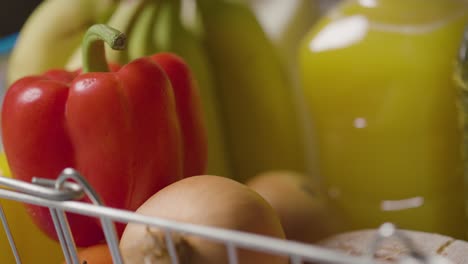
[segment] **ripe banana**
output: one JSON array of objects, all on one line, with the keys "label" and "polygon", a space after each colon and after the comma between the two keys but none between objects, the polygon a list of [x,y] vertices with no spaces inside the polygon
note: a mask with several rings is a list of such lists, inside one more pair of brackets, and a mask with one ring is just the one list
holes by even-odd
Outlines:
[{"label": "ripe banana", "polygon": [[180,0],[163,0],[160,7],[161,9],[154,28],[153,41],[157,51],[167,51],[176,53],[186,61],[192,69],[199,88],[206,123],[208,139],[208,160],[207,173],[210,174],[232,177],[226,145],[225,132],[220,122],[219,110],[219,106],[215,95],[214,80],[212,73],[212,67],[209,62],[205,51],[199,38],[192,32],[186,29],[180,20],[181,4]]},{"label": "ripe banana", "polygon": [[203,35],[209,57],[214,67],[217,87],[218,104],[221,109],[226,134],[235,176],[243,181],[263,171],[274,169],[285,169],[306,172],[305,149],[302,128],[300,124],[294,97],[294,89],[286,68],[279,56],[275,47],[270,41],[253,13],[246,5],[239,2],[229,1],[197,0],[203,26]]},{"label": "ripe banana", "polygon": [[63,67],[72,53],[80,43],[85,32],[92,24],[105,22],[116,6],[117,0],[46,0],[41,3],[33,12],[29,17],[22,28],[8,63],[7,76],[7,84],[9,85],[16,80],[27,75],[39,74],[51,68]]},{"label": "ripe banana", "polygon": [[[149,0],[121,0],[109,19],[106,24],[124,33],[128,36],[130,35],[135,22]],[[120,51],[113,50],[106,46],[106,57],[109,62],[122,64],[128,62],[128,54],[127,49]],[[82,66],[82,57],[81,48],[79,44],[75,46],[75,52],[65,67],[70,70],[74,70]]]}]

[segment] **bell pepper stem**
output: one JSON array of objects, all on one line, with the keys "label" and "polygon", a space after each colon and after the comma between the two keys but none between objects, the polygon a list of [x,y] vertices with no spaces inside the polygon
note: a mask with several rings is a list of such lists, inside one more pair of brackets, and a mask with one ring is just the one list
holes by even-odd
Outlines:
[{"label": "bell pepper stem", "polygon": [[126,38],[125,34],[113,28],[103,24],[97,24],[90,27],[87,31],[84,37],[82,45],[83,61],[83,65],[82,69],[83,73],[92,72],[108,72],[109,68],[108,63],[106,59],[105,52],[104,42],[111,48],[115,50],[123,50],[126,46]]}]

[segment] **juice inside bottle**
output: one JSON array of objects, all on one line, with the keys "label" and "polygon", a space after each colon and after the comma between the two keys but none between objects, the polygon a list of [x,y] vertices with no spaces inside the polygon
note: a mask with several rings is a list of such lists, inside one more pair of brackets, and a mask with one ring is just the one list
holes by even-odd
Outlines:
[{"label": "juice inside bottle", "polygon": [[459,127],[455,101],[456,91],[453,76],[454,65],[468,16],[467,1],[448,0],[361,0],[357,1],[344,1],[319,22],[315,26],[304,39],[299,53],[302,85],[309,112],[309,119],[313,128],[312,137],[316,144],[320,174],[333,203],[341,212],[350,229],[374,228],[385,222],[392,222],[401,228],[440,233],[459,238],[465,238],[467,224],[464,205],[463,159],[461,154],[462,134]]}]

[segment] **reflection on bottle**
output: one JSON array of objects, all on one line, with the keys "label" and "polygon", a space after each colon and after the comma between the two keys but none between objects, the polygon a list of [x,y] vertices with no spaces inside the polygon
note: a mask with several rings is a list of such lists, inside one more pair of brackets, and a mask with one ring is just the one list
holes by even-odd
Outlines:
[{"label": "reflection on bottle", "polygon": [[366,35],[368,30],[369,24],[367,20],[364,16],[356,15],[358,16],[353,16],[339,19],[328,25],[320,32],[317,35],[310,43],[310,49],[315,52],[325,51],[330,50],[344,48],[349,46],[362,40]]},{"label": "reflection on bottle", "polygon": [[368,8],[373,8],[378,6],[378,4],[376,0],[359,0],[360,5],[361,5]]},{"label": "reflection on bottle", "polygon": [[359,128],[359,129],[367,127],[367,120],[365,118],[359,117],[361,118],[356,118],[354,121],[354,126],[355,128]]},{"label": "reflection on bottle", "polygon": [[423,197],[417,196],[419,197],[414,197],[405,199],[397,200],[385,200],[381,202],[381,209],[384,211],[396,211],[403,210],[420,207],[424,205],[424,197]]},{"label": "reflection on bottle", "polygon": [[[457,20],[466,15],[467,9],[461,9],[448,16],[440,17],[439,19],[425,23],[406,24],[402,23],[396,24],[382,23],[384,22],[369,20],[365,15],[360,15],[346,16],[336,10],[331,11],[328,18],[332,21],[323,28],[309,44],[310,49],[315,52],[319,52],[336,49],[345,48],[359,42],[365,38],[369,30],[379,31],[383,32],[405,34],[426,34],[439,29],[443,27],[452,21]],[[376,7],[378,3],[374,0],[359,0],[360,4],[366,7]]]}]

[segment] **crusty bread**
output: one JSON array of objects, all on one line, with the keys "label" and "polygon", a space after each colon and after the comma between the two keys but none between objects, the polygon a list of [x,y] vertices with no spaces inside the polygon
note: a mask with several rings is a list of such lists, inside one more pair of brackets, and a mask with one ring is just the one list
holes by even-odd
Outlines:
[{"label": "crusty bread", "polygon": [[[446,236],[416,231],[400,230],[399,232],[410,239],[417,250],[422,254],[431,256],[436,255],[446,257],[455,264],[468,264],[468,242],[459,240]],[[377,230],[361,230],[335,235],[319,242],[318,245],[327,248],[343,252],[350,255],[361,256],[369,254],[369,250],[377,234]],[[383,239],[374,254],[375,259],[387,263],[396,263],[403,258],[408,256],[410,250],[403,241],[394,237]]]}]

